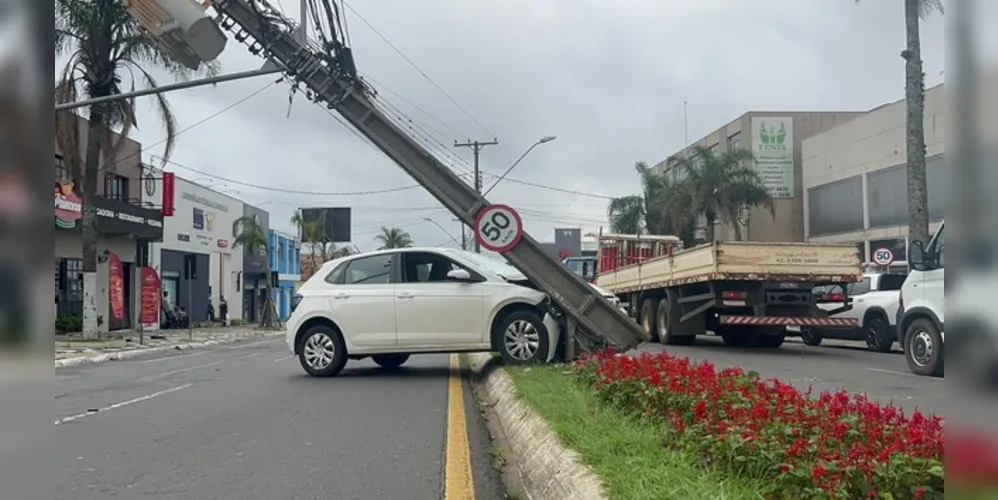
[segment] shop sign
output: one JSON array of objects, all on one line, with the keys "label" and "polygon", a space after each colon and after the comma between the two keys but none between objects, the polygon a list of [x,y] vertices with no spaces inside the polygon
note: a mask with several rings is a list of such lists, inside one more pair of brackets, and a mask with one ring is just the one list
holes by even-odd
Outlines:
[{"label": "shop sign", "polygon": [[111,309],[111,316],[114,321],[120,321],[124,319],[125,311],[125,287],[122,263],[118,255],[113,252],[109,252],[108,257],[109,281],[109,297]]},{"label": "shop sign", "polygon": [[220,248],[226,248],[229,246],[229,242],[227,240],[223,239],[218,239],[217,242],[217,246]]},{"label": "shop sign", "polygon": [[154,325],[159,323],[161,286],[160,279],[155,269],[151,267],[143,267],[141,278],[141,323],[148,325]]},{"label": "shop sign", "polygon": [[54,202],[55,212],[55,223],[57,227],[68,229],[72,229],[82,217],[82,200],[74,191],[74,183],[67,181],[58,183],[55,185],[55,198]]}]

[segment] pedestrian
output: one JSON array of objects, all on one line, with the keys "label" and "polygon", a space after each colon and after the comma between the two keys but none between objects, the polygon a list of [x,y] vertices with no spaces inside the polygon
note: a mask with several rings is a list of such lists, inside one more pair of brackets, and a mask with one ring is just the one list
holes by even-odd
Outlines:
[{"label": "pedestrian", "polygon": [[215,309],[211,298],[209,295],[208,300],[207,306],[208,322],[214,323],[216,320]]},{"label": "pedestrian", "polygon": [[219,312],[219,316],[223,325],[224,326],[228,326],[228,307],[227,302],[224,296],[220,296]]}]

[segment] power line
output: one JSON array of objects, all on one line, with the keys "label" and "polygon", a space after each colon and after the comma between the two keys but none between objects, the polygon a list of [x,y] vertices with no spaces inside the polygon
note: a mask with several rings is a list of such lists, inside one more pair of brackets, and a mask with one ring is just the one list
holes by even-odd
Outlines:
[{"label": "power line", "polygon": [[447,98],[458,108],[481,128],[488,135],[496,136],[492,132],[479,121],[439,85],[422,70],[395,45],[361,15],[349,4],[344,1],[343,4],[352,12],[380,38],[387,44],[400,56]]},{"label": "power line", "polygon": [[350,192],[324,192],[297,190],[264,186],[231,179],[213,174],[184,165],[172,160],[166,160],[161,157],[157,157],[166,162],[177,167],[208,177],[218,179],[238,185],[262,190],[286,193],[291,194],[323,196],[357,196],[379,194],[390,193],[413,189],[420,187],[419,185],[406,186],[386,189]]}]

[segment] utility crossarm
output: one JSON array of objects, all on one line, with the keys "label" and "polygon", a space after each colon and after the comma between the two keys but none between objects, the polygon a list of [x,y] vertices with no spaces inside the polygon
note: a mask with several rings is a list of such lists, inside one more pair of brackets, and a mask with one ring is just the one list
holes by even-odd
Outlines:
[{"label": "utility crossarm", "polygon": [[[338,112],[359,131],[390,157],[467,226],[473,226],[477,213],[489,205],[488,201],[382,114],[369,99],[369,90],[356,78],[352,60],[343,61],[332,59],[314,45],[302,46],[294,32],[295,25],[272,6],[261,0],[214,0],[213,8],[220,13],[220,27],[233,33],[236,39],[248,45],[251,52],[269,59],[285,69],[294,85],[305,85],[309,98]],[[636,347],[645,337],[642,329],[598,293],[585,281],[544,251],[535,239],[525,233],[519,243],[503,255],[533,283],[548,294],[559,312],[567,316],[566,324],[578,327],[566,334],[575,337],[584,349],[591,350],[607,344],[622,351]]]}]

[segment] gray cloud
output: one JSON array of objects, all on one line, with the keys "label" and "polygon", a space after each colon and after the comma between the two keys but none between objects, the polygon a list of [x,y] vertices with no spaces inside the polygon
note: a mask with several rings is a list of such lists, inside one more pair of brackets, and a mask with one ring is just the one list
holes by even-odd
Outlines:
[{"label": "gray cloud", "polygon": [[[469,170],[470,151],[451,147],[454,140],[499,138],[501,144],[482,151],[483,169],[500,174],[531,144],[544,135],[558,135],[558,140],[537,148],[510,176],[516,179],[568,189],[614,196],[638,192],[634,161],[658,162],[683,146],[683,101],[689,101],[689,134],[694,139],[751,109],[867,109],[902,97],[904,28],[901,2],[834,0],[779,0],[630,1],[613,8],[605,2],[574,0],[483,2],[460,2],[455,0],[354,2],[349,3],[489,129],[481,129],[348,10],[346,18],[360,71],[434,115],[427,116],[382,88],[381,97],[434,130],[433,147],[450,151],[441,158]],[[299,94],[286,119],[288,90],[282,83],[180,136],[174,159],[180,164],[240,181],[279,188],[327,192],[364,191],[409,185],[414,182],[398,167]],[[369,249],[378,227],[406,224],[418,244],[434,245],[449,238],[437,226],[419,220],[430,216],[457,236],[458,224],[421,188],[389,194],[338,198],[277,193],[229,184],[237,196],[272,211],[272,220],[285,225],[296,205],[354,205],[356,245]],[[606,201],[504,182],[489,198],[523,208],[528,231],[541,240],[551,239],[554,226],[596,228],[605,213]],[[267,77],[172,93],[169,97],[183,128],[265,86]],[[943,20],[938,16],[923,23],[923,48],[928,84],[940,83],[943,64]],[[263,63],[231,39],[222,60],[226,73],[258,67]],[[150,108],[142,107],[136,139],[150,145],[163,137]],[[281,0],[290,16],[297,16],[297,1]],[[161,154],[161,147],[146,147],[149,154]],[[186,178],[204,177],[178,168]]]}]

